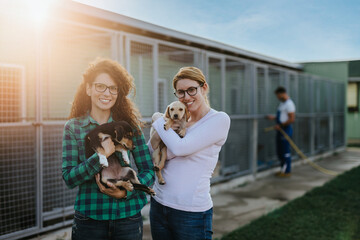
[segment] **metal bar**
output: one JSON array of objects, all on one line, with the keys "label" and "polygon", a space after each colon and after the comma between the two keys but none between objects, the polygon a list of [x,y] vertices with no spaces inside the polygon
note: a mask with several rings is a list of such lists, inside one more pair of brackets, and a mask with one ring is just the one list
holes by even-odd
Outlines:
[{"label": "metal bar", "polygon": [[284,85],[286,86],[284,86],[287,91],[290,92],[289,85],[290,87],[290,75],[288,71],[286,71],[281,75],[283,75],[285,84]]},{"label": "metal bar", "polygon": [[64,120],[66,121],[44,121],[43,120],[42,125],[47,126],[59,126],[66,125],[64,124],[68,121]]},{"label": "metal bar", "polygon": [[119,51],[118,46],[118,42],[117,33],[111,33],[111,58],[116,61],[119,62],[119,58],[118,51]]},{"label": "metal bar", "polygon": [[329,140],[328,138],[329,142],[329,149],[331,150],[335,147],[334,140],[334,117],[333,115],[329,117]]},{"label": "metal bar", "polygon": [[252,146],[250,157],[252,165],[251,163],[250,167],[251,166],[252,173],[255,178],[258,170],[257,161],[258,158],[257,153],[258,135],[258,120],[254,119],[252,122],[252,134],[251,138]]},{"label": "metal bar", "polygon": [[74,210],[73,206],[69,206],[71,207],[66,207],[63,209],[58,211],[54,211],[48,212],[43,213],[43,221],[46,221],[55,219],[60,218],[74,214]]},{"label": "metal bar", "polygon": [[21,113],[22,122],[25,122],[26,116],[26,82],[25,75],[26,77],[25,67],[21,67],[22,71],[21,76],[21,94],[21,109],[22,115]]},{"label": "metal bar", "polygon": [[159,79],[158,70],[159,72],[158,65],[158,44],[153,44],[153,70],[154,94],[154,108],[155,112],[159,112],[160,111],[158,108],[158,100],[159,96],[158,89],[158,77]]},{"label": "metal bar", "polygon": [[139,79],[138,77],[139,84],[138,89],[139,89],[141,94],[137,95],[139,99],[140,106],[144,106],[143,95],[144,94],[142,94],[144,90],[143,85],[143,58],[140,54],[138,57],[139,70],[138,68]]},{"label": "metal bar", "polygon": [[124,34],[128,37],[132,39],[137,39],[148,44],[161,44],[174,47],[176,48],[180,48],[193,51],[194,52],[198,52],[202,51],[201,49],[193,47],[187,45],[181,44],[176,43],[162,40],[140,35],[132,34],[133,33],[124,32]]},{"label": "metal bar", "polygon": [[118,35],[118,39],[117,37],[119,46],[118,49],[118,53],[119,63],[122,65],[126,64],[124,62],[124,53],[125,55],[124,46],[124,34],[123,32],[119,32]]},{"label": "metal bar", "polygon": [[224,57],[222,57],[221,60],[221,105],[222,111],[225,111],[226,107],[226,88],[226,62]]},{"label": "metal bar", "polygon": [[15,127],[30,126],[34,124],[31,122],[10,122],[6,123],[0,123],[0,127]]},{"label": "metal bar", "polygon": [[43,229],[44,233],[46,231],[48,231],[56,229],[63,227],[65,227],[71,225],[73,222],[73,220],[67,220],[67,221],[59,223],[45,227]]},{"label": "metal bar", "polygon": [[125,64],[126,62],[125,67],[126,69],[130,74],[131,70],[131,52],[130,54],[131,43],[130,39],[127,37],[125,37]]},{"label": "metal bar", "polygon": [[[43,197],[42,193],[43,189],[42,176],[43,173],[42,164],[42,132],[41,124],[36,126],[36,144],[37,152],[36,150],[37,155],[36,159],[37,163],[37,191],[36,195],[37,201],[36,200],[37,205],[36,210],[37,210],[36,214],[37,216],[36,221],[37,225],[41,231],[43,225],[42,218],[42,197]],[[42,64],[41,58],[42,54],[42,32],[37,28],[36,37],[36,95],[36,112],[35,114],[37,123],[40,123],[42,119],[42,68],[41,64]]]},{"label": "metal bar", "polygon": [[32,227],[34,228],[29,228],[24,230],[18,231],[11,233],[3,235],[0,236],[0,240],[12,240],[21,239],[25,237],[33,235],[39,232],[39,228],[37,227]]},{"label": "metal bar", "polygon": [[86,24],[74,21],[63,19],[57,18],[53,20],[59,23],[63,23],[75,26],[77,26],[90,29],[101,31],[109,33],[113,33],[120,32],[117,30],[113,30],[108,28],[96,26],[94,25]]},{"label": "metal bar", "polygon": [[269,73],[268,68],[269,67],[265,67],[264,69],[265,75],[265,100],[266,98],[265,105],[266,113],[271,113],[273,111],[275,112],[275,108],[274,110],[271,110],[269,109],[270,103],[270,81],[268,73]]},{"label": "metal bar", "polygon": [[[258,157],[257,156],[258,134],[258,121],[259,120],[255,119],[252,122],[251,140],[250,141],[251,145],[250,152],[250,167],[252,171],[252,173],[256,178],[257,170],[257,161]],[[247,65],[250,67],[249,74],[249,80],[251,80],[251,89],[250,91],[252,96],[250,100],[250,109],[252,110],[248,111],[253,114],[257,114],[258,111],[257,106],[258,106],[257,101],[257,91],[258,87],[257,82],[256,65],[252,64]]]}]

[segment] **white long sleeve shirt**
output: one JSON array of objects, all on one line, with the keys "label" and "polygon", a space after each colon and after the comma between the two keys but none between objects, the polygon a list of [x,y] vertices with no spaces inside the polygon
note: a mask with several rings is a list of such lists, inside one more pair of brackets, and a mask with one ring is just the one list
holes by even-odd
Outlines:
[{"label": "white long sleeve shirt", "polygon": [[[210,193],[210,179],[216,166],[221,148],[226,141],[230,125],[230,117],[225,113],[211,109],[206,115],[197,122],[188,128],[185,137],[181,138],[171,129],[167,131],[164,128],[165,119],[161,118],[154,122],[153,126],[168,149],[168,159],[162,172],[166,185],[161,185],[155,180],[154,189],[156,193],[155,200],[163,205],[180,210],[194,212],[201,212],[209,210],[213,205]],[[153,151],[150,142],[149,142],[150,151]]]}]

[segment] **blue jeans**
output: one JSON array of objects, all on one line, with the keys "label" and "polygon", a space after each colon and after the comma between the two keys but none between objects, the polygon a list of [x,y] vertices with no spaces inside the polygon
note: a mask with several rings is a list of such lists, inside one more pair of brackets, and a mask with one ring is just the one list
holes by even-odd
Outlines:
[{"label": "blue jeans", "polygon": [[72,240],[141,240],[143,232],[143,223],[141,213],[139,213],[131,217],[123,219],[113,220],[95,220],[87,217],[76,211],[74,216],[74,220],[72,230]]},{"label": "blue jeans", "polygon": [[150,215],[151,231],[153,240],[205,240],[212,239],[212,222],[213,210],[212,208],[204,212],[190,212],[178,210],[165,206],[157,202],[152,198],[151,201]]},{"label": "blue jeans", "polygon": [[[291,171],[291,149],[290,144],[280,132],[278,130],[276,137],[276,147],[278,158],[279,158],[282,171],[286,173],[290,173]],[[289,137],[292,137],[293,131],[291,126],[288,126],[284,128],[283,129]]]}]

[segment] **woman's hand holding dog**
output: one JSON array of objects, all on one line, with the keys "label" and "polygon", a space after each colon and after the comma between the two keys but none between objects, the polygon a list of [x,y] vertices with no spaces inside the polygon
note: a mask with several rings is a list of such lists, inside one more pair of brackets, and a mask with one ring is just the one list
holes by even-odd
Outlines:
[{"label": "woman's hand holding dog", "polygon": [[[156,131],[151,135],[150,140],[150,142],[153,149],[159,148],[157,147],[160,145],[158,145],[161,140],[160,137]],[[181,127],[179,123],[172,123],[174,124],[170,127],[175,131],[176,131]]]},{"label": "woman's hand holding dog", "polygon": [[100,182],[100,174],[96,174],[95,176],[96,182],[101,192],[111,197],[113,197],[119,199],[126,198],[127,194],[126,190],[121,190],[118,188],[113,184],[109,182],[106,183],[109,188],[105,188]]}]

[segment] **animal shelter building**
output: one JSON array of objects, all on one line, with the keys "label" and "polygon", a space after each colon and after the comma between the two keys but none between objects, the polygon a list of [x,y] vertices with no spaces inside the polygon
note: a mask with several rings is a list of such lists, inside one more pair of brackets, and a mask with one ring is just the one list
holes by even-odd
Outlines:
[{"label": "animal shelter building", "polygon": [[[61,177],[63,127],[69,114],[71,103],[82,77],[82,73],[91,61],[98,57],[107,57],[120,62],[134,77],[137,90],[135,100],[145,121],[149,121],[152,114],[157,111],[163,112],[168,104],[174,100],[171,81],[176,72],[183,66],[195,66],[202,69],[210,86],[210,104],[213,109],[227,112],[231,118],[231,127],[227,141],[223,148],[212,182],[214,183],[241,176],[253,176],[262,171],[278,166],[275,149],[275,132],[265,132],[264,128],[275,124],[265,119],[266,114],[275,114],[278,103],[273,91],[279,86],[285,86],[297,107],[296,120],[294,127],[294,141],[307,156],[329,153],[343,149],[346,143],[345,124],[345,92],[348,82],[334,74],[326,76],[309,74],[303,64],[293,63],[255,53],[214,41],[169,29],[71,1],[63,1],[42,24],[31,21],[21,7],[9,5],[6,9],[0,9],[0,186],[0,239],[17,239],[71,224],[76,189],[68,190]],[[150,129],[143,129],[147,137]]]}]

